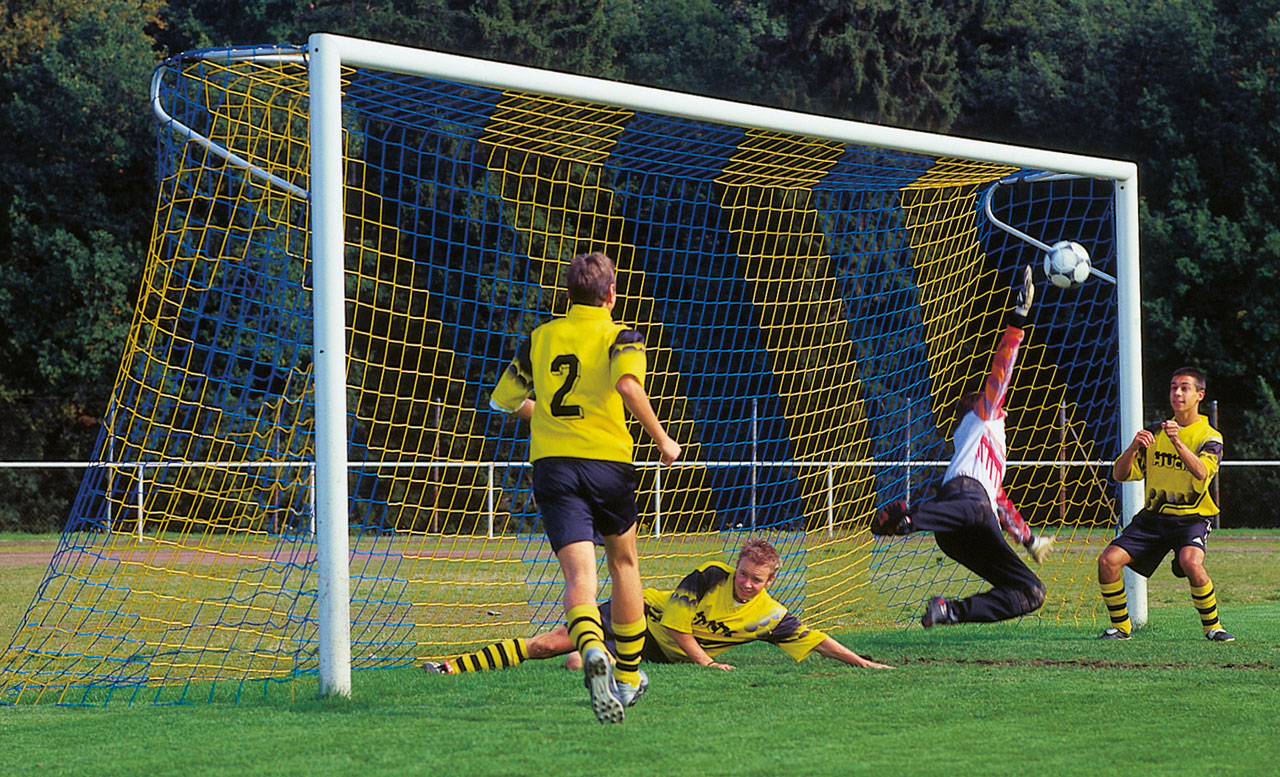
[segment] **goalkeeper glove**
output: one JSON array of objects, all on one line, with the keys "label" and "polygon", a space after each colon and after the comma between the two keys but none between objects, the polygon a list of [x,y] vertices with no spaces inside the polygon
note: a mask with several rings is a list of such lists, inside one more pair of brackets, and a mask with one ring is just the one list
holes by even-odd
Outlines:
[{"label": "goalkeeper glove", "polygon": [[1023,270],[1021,282],[1021,287],[1017,293],[1016,304],[1014,308],[1014,313],[1024,318],[1028,315],[1034,299],[1035,291],[1032,266],[1028,265]]}]

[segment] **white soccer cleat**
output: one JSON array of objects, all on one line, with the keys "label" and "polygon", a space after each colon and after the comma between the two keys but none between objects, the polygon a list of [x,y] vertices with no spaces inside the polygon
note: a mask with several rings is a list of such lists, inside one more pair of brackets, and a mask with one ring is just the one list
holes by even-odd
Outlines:
[{"label": "white soccer cleat", "polygon": [[608,653],[601,648],[591,647],[583,652],[584,681],[590,693],[593,711],[600,723],[622,723],[625,717],[624,706],[617,693],[617,684],[614,678],[612,665]]},{"label": "white soccer cleat", "polygon": [[1043,564],[1047,558],[1053,546],[1055,541],[1053,537],[1045,536],[1036,536],[1028,547],[1028,551],[1032,559],[1038,564]]},{"label": "white soccer cleat", "polygon": [[621,681],[616,681],[616,695],[624,707],[633,707],[637,700],[645,694],[648,688],[648,681],[647,674],[641,669],[639,671],[640,681],[638,686],[633,686],[628,683]]}]

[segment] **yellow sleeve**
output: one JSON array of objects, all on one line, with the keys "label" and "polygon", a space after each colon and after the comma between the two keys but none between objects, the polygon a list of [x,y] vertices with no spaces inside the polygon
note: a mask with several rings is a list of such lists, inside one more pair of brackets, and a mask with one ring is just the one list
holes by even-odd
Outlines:
[{"label": "yellow sleeve", "polygon": [[616,385],[623,375],[632,375],[644,386],[647,366],[643,336],[635,330],[623,329],[616,338],[610,349],[610,372],[612,384]]},{"label": "yellow sleeve", "polygon": [[1222,447],[1222,437],[1216,434],[1209,437],[1201,443],[1197,455],[1198,459],[1205,465],[1207,474],[1203,480],[1193,480],[1193,487],[1196,493],[1204,493],[1219,470]]},{"label": "yellow sleeve", "polygon": [[802,660],[827,638],[826,634],[816,629],[812,630],[807,628],[793,615],[789,612],[765,640],[777,645],[796,661]]},{"label": "yellow sleeve", "polygon": [[675,590],[668,599],[660,622],[662,626],[684,633],[693,633],[693,619],[697,602],[679,590]]},{"label": "yellow sleeve", "polygon": [[683,633],[694,633],[694,619],[700,602],[718,586],[726,584],[732,576],[732,572],[727,566],[717,562],[707,562],[684,577],[668,597],[661,620],[661,625]]},{"label": "yellow sleeve", "polygon": [[514,413],[518,411],[526,399],[532,395],[534,385],[529,354],[530,344],[527,338],[519,347],[515,357],[502,373],[490,396],[490,406],[497,410],[507,413]]}]

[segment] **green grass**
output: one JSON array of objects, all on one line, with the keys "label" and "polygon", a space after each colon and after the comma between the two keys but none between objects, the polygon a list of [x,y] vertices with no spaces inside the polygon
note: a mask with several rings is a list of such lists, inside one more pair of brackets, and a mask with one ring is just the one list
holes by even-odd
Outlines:
[{"label": "green grass", "polygon": [[[699,775],[1110,775],[1263,774],[1273,772],[1280,688],[1280,532],[1215,532],[1207,565],[1219,588],[1224,622],[1240,638],[1233,644],[1210,644],[1202,636],[1184,584],[1162,571],[1151,582],[1151,623],[1127,643],[1097,643],[1093,627],[993,625],[871,631],[837,635],[854,649],[900,667],[893,671],[854,670],[816,656],[797,665],[768,645],[749,646],[728,654],[739,669],[729,674],[690,666],[649,666],[654,687],[621,727],[600,727],[591,716],[580,679],[552,662],[532,662],[516,670],[461,677],[426,676],[412,670],[357,672],[351,701],[316,701],[314,685],[296,683],[293,700],[258,694],[231,705],[0,708],[0,773],[7,775],[242,775]],[[25,551],[16,565],[1,560],[0,631],[10,634],[44,568]],[[0,534],[0,557],[27,541]]]}]

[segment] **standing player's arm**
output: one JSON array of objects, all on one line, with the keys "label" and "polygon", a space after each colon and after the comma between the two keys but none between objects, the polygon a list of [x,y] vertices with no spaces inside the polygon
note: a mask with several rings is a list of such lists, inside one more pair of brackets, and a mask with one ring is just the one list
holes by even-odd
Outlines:
[{"label": "standing player's arm", "polygon": [[857,654],[829,636],[814,648],[814,651],[822,655],[855,667],[866,668],[891,669],[891,666],[874,662]]},{"label": "standing player's arm", "polygon": [[1179,436],[1180,428],[1176,420],[1164,421],[1163,429],[1188,471],[1196,481],[1206,481],[1209,476],[1208,468],[1204,461],[1191,450]]},{"label": "standing player's arm", "polygon": [[1137,433],[1129,445],[1113,465],[1113,479],[1123,482],[1132,479],[1130,476],[1136,456],[1144,449],[1154,443],[1154,436],[1150,430],[1144,428]]},{"label": "standing player's arm", "polygon": [[530,341],[526,339],[520,343],[515,356],[502,373],[490,396],[490,406],[494,409],[527,420],[531,419],[534,409],[532,368],[530,358]]},{"label": "standing player's arm", "polygon": [[732,665],[718,662],[708,655],[692,634],[688,632],[683,632],[664,626],[668,633],[679,647],[689,658],[691,662],[701,666],[720,669],[727,672],[736,668]]},{"label": "standing player's arm", "polygon": [[624,374],[617,381],[616,388],[626,406],[656,444],[663,464],[672,464],[681,455],[681,447],[666,432],[653,409],[646,391],[641,383],[634,375]]}]

